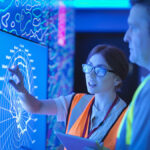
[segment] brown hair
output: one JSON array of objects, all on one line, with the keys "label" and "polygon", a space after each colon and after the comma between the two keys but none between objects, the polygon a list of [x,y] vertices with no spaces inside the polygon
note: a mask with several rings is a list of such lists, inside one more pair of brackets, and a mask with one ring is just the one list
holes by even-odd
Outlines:
[{"label": "brown hair", "polygon": [[99,45],[95,46],[89,54],[87,59],[87,63],[91,57],[95,54],[100,53],[104,58],[110,67],[112,68],[116,75],[117,75],[123,80],[125,79],[128,73],[129,65],[128,67],[128,62],[123,52],[118,48],[114,46],[110,45],[102,44],[104,45]]}]

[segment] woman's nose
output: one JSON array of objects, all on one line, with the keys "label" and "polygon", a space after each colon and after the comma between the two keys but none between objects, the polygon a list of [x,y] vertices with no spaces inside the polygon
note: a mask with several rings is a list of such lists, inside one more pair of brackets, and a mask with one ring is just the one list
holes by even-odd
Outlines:
[{"label": "woman's nose", "polygon": [[95,77],[96,75],[94,68],[93,68],[89,74],[90,77]]}]

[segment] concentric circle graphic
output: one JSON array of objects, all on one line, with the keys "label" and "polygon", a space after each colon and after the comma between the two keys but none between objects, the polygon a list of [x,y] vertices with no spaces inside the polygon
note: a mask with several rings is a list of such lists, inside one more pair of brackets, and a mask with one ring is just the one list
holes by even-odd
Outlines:
[{"label": "concentric circle graphic", "polygon": [[13,150],[30,149],[28,148],[30,144],[34,144],[36,141],[32,135],[38,131],[34,128],[33,124],[37,121],[37,118],[33,117],[30,113],[26,112],[22,106],[21,101],[22,101],[20,97],[18,92],[8,83],[9,79],[13,79],[16,82],[18,82],[18,78],[16,76],[12,76],[10,72],[9,73],[8,68],[12,68],[14,66],[18,65],[24,77],[24,83],[26,88],[29,92],[29,93],[33,94],[36,87],[34,85],[34,81],[37,77],[33,75],[33,73],[35,69],[32,65],[32,61],[33,63],[35,61],[31,59],[32,56],[28,49],[26,49],[23,44],[18,46],[14,46],[11,50],[10,48],[10,52],[6,57],[6,62],[8,62],[8,65],[4,64],[1,66],[2,72],[6,72],[5,73],[2,78],[1,76],[0,79],[0,84],[2,85],[2,89],[0,89],[0,150]]}]

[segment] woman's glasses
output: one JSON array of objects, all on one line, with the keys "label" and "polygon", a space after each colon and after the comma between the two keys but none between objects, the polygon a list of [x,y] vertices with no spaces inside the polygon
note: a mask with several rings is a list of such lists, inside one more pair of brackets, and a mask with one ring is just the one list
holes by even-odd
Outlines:
[{"label": "woman's glasses", "polygon": [[111,72],[116,73],[112,70],[110,70],[103,66],[95,66],[95,67],[89,64],[82,64],[82,71],[86,74],[90,73],[94,68],[94,71],[97,76],[101,77],[105,76],[107,72]]}]

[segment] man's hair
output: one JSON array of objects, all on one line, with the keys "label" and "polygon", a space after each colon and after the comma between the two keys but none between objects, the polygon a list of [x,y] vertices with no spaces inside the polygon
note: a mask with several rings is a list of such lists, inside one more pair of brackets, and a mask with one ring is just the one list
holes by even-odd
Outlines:
[{"label": "man's hair", "polygon": [[[147,12],[149,16],[149,19],[150,17],[150,0],[130,0],[131,5],[134,6],[135,4],[139,4],[145,7],[146,7]],[[150,33],[150,19],[148,21],[149,23],[149,35]]]}]

